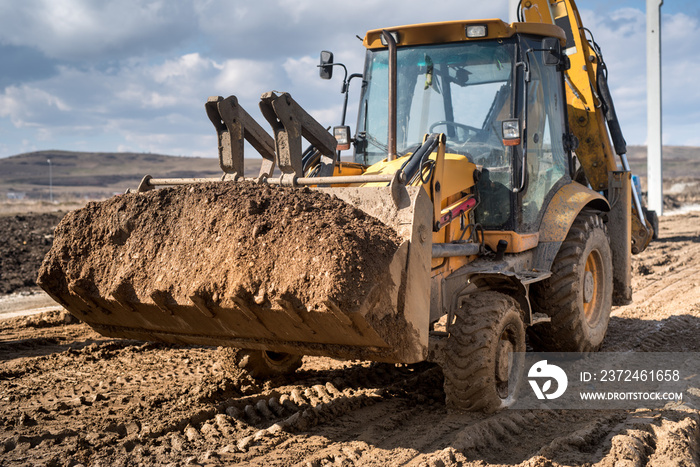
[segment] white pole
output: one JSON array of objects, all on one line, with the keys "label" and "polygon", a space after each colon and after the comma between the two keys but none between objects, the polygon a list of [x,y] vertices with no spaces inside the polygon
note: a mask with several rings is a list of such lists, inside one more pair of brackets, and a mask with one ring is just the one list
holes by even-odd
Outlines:
[{"label": "white pole", "polygon": [[646,10],[647,16],[647,173],[648,207],[659,215],[663,215],[663,185],[662,144],[662,125],[661,108],[662,104],[661,83],[661,33],[660,10],[663,0],[647,0]]},{"label": "white pole", "polygon": [[517,22],[517,12],[518,8],[519,0],[509,0],[509,8],[508,6],[509,14],[509,21],[510,23]]},{"label": "white pole", "polygon": [[53,199],[52,182],[52,167],[51,160],[49,159],[47,159],[47,161],[49,165],[49,169],[50,187],[50,202],[53,203]]}]

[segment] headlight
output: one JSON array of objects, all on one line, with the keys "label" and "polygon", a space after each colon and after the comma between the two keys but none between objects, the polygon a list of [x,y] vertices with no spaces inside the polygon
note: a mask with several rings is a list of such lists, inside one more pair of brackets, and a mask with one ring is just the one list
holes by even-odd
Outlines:
[{"label": "headlight", "polygon": [[[398,32],[390,32],[389,34],[391,35],[397,45],[399,42],[399,36]],[[383,35],[380,35],[380,37],[382,45],[387,46],[389,45]]]},{"label": "headlight", "polygon": [[466,36],[469,38],[478,38],[487,36],[487,25],[470,25],[466,27]]},{"label": "headlight", "polygon": [[333,128],[333,133],[337,143],[336,149],[340,151],[350,149],[350,130],[349,126],[337,126]]},{"label": "headlight", "polygon": [[503,144],[506,146],[515,146],[520,144],[521,140],[519,124],[519,119],[508,119],[503,121],[502,122],[502,128]]}]

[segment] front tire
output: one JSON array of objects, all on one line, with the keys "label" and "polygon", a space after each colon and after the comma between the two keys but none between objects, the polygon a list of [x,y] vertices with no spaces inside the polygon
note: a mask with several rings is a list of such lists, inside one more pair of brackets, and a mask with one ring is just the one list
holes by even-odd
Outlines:
[{"label": "front tire", "polygon": [[599,216],[592,212],[582,211],[574,222],[552,265],[552,275],[547,279],[531,286],[531,301],[534,311],[546,314],[551,318],[551,322],[538,324],[528,329],[529,342],[535,351],[587,352],[598,351],[606,334],[611,311],[613,286],[612,273],[612,255],[606,228]]},{"label": "front tire", "polygon": [[253,378],[257,380],[263,380],[293,373],[302,365],[302,355],[284,353],[251,349],[226,349],[225,354],[225,366],[230,370],[238,369],[243,370]]},{"label": "front tire", "polygon": [[525,333],[519,305],[512,297],[499,292],[485,291],[471,294],[464,300],[464,304],[455,314],[455,321],[449,327],[449,336],[445,346],[443,368],[447,409],[462,411],[476,411],[495,412],[513,404],[523,376],[525,344]]}]

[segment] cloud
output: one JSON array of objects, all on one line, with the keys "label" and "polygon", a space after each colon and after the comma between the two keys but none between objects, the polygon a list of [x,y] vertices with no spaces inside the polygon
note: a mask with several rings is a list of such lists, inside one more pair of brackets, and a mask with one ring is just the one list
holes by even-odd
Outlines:
[{"label": "cloud", "polygon": [[[204,141],[215,150],[216,142],[210,140],[213,130],[202,109],[208,95],[237,95],[242,105],[265,125],[256,105],[260,95],[269,90],[287,91],[324,125],[338,124],[342,107],[341,82],[337,76],[331,81],[319,80],[316,65],[321,48],[334,50],[337,60],[346,63],[351,73],[361,71],[364,49],[355,34],[362,36],[367,29],[415,21],[416,11],[421,11],[421,21],[453,19],[456,10],[464,9],[463,3],[452,0],[425,10],[417,0],[378,3],[368,0],[361,0],[351,8],[342,8],[317,0],[261,0],[253,4],[220,0],[108,0],[96,3],[85,0],[26,0],[17,4],[0,3],[0,52],[14,50],[31,51],[34,64],[44,64],[44,70],[24,74],[0,90],[0,102],[5,104],[0,115],[0,133],[11,134],[10,128],[42,128],[42,144],[66,144],[72,134],[74,146],[101,139],[118,148],[155,151],[155,145],[162,145],[158,152],[195,153],[215,151],[200,146]],[[469,16],[494,16],[494,9],[505,10],[506,0],[500,0],[494,4],[470,6]],[[355,99],[360,92],[357,84],[352,92]]]},{"label": "cloud", "polygon": [[[673,109],[674,114],[683,116],[680,120],[694,121],[696,125],[700,118],[700,89],[697,84],[700,73],[700,63],[698,59],[697,44],[688,39],[687,32],[700,29],[700,19],[681,13],[673,15],[664,15],[662,27],[662,38],[663,42],[662,61],[663,104],[665,109]],[[674,124],[668,126],[669,134],[673,134],[675,123],[682,123],[671,118],[668,122]]]},{"label": "cloud", "polygon": [[[155,64],[148,64],[141,60],[134,60],[115,69],[101,70],[96,68],[84,69],[63,65],[55,76],[26,85],[6,87],[0,94],[0,118],[5,117],[17,128],[24,127],[44,128],[44,142],[58,141],[68,132],[79,139],[87,135],[108,137],[117,135],[125,141],[119,147],[129,147],[133,150],[180,154],[216,153],[215,133],[204,111],[204,105],[209,95],[226,95],[238,93],[244,106],[255,109],[261,88],[275,76],[273,65],[245,60],[230,60],[220,63],[199,54],[187,54]],[[208,141],[209,149],[198,145],[203,141]]]},{"label": "cloud", "polygon": [[24,82],[39,79],[47,78],[55,74],[57,70],[57,62],[47,57],[39,51],[33,48],[26,46],[4,45],[0,44],[0,61],[2,64],[2,73],[0,73],[0,89],[13,85],[18,85]]},{"label": "cloud", "polygon": [[296,57],[318,53],[322,48],[335,51],[355,50],[360,56],[362,46],[355,36],[363,37],[367,30],[418,22],[445,21],[462,18],[507,17],[507,0],[498,0],[490,2],[468,2],[453,0],[434,2],[427,9],[425,2],[417,0],[392,1],[358,0],[351,4],[336,4],[318,0],[259,0],[247,6],[225,0],[210,0],[196,6],[201,32],[209,37],[213,48],[218,54],[249,58],[282,61],[291,56]]},{"label": "cloud", "polygon": [[[606,12],[581,9],[582,21],[595,34],[595,39],[602,48],[604,58],[609,70],[609,81],[618,116],[626,139],[632,144],[645,144],[647,123],[646,38],[646,12],[635,8],[622,8]],[[687,31],[698,29],[698,18],[682,13],[662,14],[662,87],[663,139],[666,144],[692,144],[693,132],[689,132],[689,121],[699,121],[700,90],[693,84],[700,75],[700,61],[690,58],[698,56],[693,43],[687,39]],[[679,122],[675,115],[684,115]]]},{"label": "cloud", "polygon": [[[336,66],[332,81],[320,80],[317,67],[319,50],[333,50],[336,62],[345,63],[349,73],[362,72],[365,49],[355,35],[363,36],[367,30],[395,25],[466,18],[507,17],[507,0],[488,2],[445,1],[427,5],[416,0],[395,1],[358,0],[351,6],[313,0],[259,0],[253,3],[225,0],[108,0],[96,2],[86,0],[24,0],[20,2],[0,2],[0,59],[4,64],[0,84],[0,157],[33,147],[48,148],[117,150],[121,149],[180,154],[216,154],[214,131],[203,110],[208,95],[237,95],[242,105],[267,129],[257,105],[261,93],[272,90],[287,91],[324,126],[339,124],[342,110],[342,69]],[[600,6],[594,10],[580,9],[584,22],[601,46],[610,72],[610,83],[624,133],[630,143],[638,144],[646,141],[645,13],[629,1],[626,7]],[[700,90],[694,85],[700,69],[695,43],[687,38],[687,31],[698,29],[698,16],[687,12],[663,15],[664,140],[678,145],[698,140],[694,128],[700,118]],[[354,127],[359,85],[359,79],[352,82],[347,122]]]},{"label": "cloud", "polygon": [[[170,133],[127,133],[124,138],[124,143],[120,144],[117,150],[124,152],[145,152],[175,155],[183,155],[197,157],[208,157],[217,156],[217,140],[212,126],[211,132],[207,133],[202,132]],[[216,169],[217,165],[213,160],[210,168]],[[193,151],[192,147],[200,149]],[[165,152],[163,148],[168,148]]]},{"label": "cloud", "polygon": [[47,113],[62,112],[68,112],[72,109],[62,99],[43,90],[24,85],[20,86],[11,86],[5,89],[5,91],[0,97],[0,117],[10,117],[14,125],[18,127],[37,127],[43,124],[49,123],[45,116]]},{"label": "cloud", "polygon": [[241,59],[226,60],[221,66],[221,69],[214,83],[213,90],[226,95],[234,94],[243,102],[252,102],[256,103],[260,95],[276,82],[279,72],[273,64],[267,62]]},{"label": "cloud", "polygon": [[107,60],[170,50],[196,34],[197,23],[192,2],[185,0],[107,0],[96,2],[85,0],[24,0],[20,2],[0,2],[0,43],[34,48],[51,58],[65,60]]}]

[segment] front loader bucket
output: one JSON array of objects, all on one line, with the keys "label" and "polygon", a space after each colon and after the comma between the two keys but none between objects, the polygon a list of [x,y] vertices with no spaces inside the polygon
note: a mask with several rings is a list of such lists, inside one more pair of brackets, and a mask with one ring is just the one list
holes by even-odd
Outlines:
[{"label": "front loader bucket", "polygon": [[218,345],[293,353],[411,363],[427,358],[430,299],[430,273],[432,204],[422,187],[390,187],[324,188],[286,188],[242,182],[200,184],[122,195],[68,214],[57,228],[53,248],[46,257],[39,274],[39,284],[66,309],[105,336],[183,344]]}]

